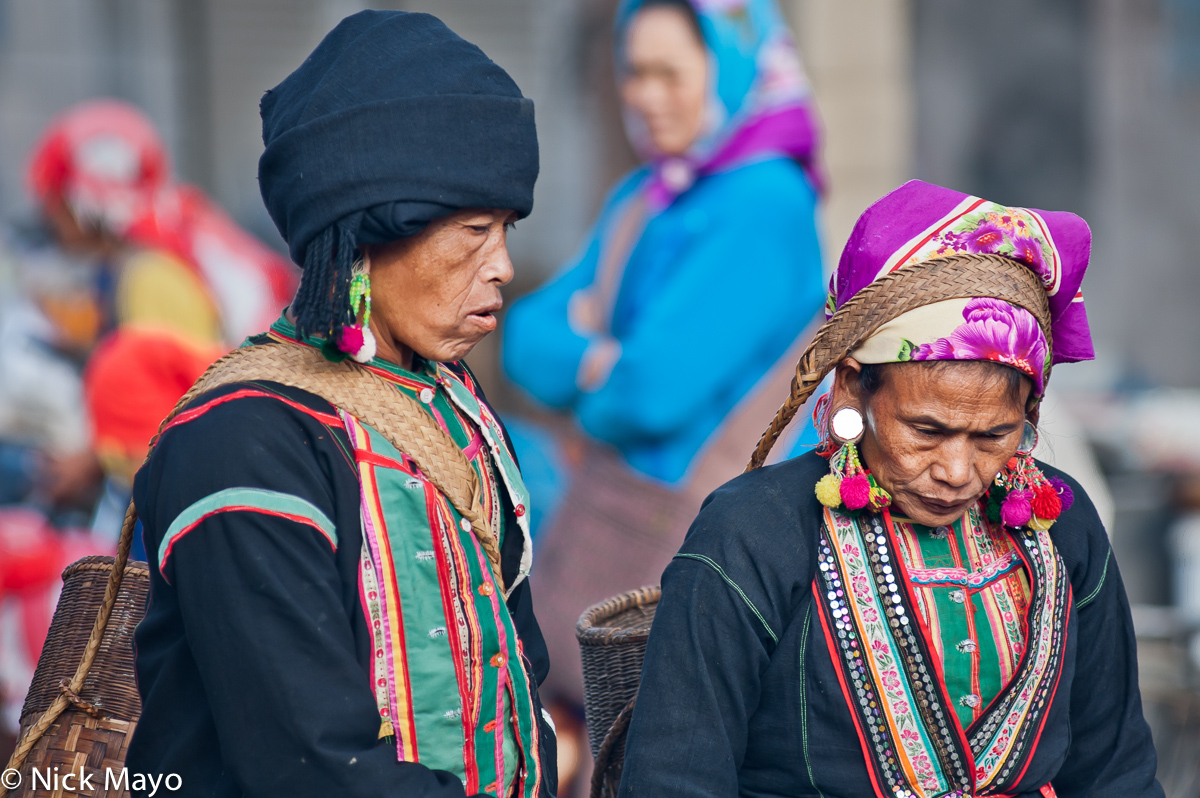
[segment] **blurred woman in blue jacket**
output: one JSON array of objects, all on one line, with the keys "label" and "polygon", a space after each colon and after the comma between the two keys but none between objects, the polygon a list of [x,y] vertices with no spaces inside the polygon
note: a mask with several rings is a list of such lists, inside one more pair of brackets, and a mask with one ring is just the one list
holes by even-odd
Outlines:
[{"label": "blurred woman in blue jacket", "polygon": [[816,162],[817,129],[808,85],[793,40],[773,0],[623,0],[616,19],[616,60],[628,133],[644,162],[614,187],[582,252],[545,286],[514,304],[506,322],[503,361],[509,377],[542,404],[567,411],[584,433],[585,455],[571,477],[566,499],[542,532],[539,601],[551,619],[544,624],[561,693],[573,699],[581,694],[573,626],[582,608],[617,591],[656,581],[708,491],[740,472],[763,426],[784,398],[804,332],[817,315],[825,296],[815,216],[821,181]]}]

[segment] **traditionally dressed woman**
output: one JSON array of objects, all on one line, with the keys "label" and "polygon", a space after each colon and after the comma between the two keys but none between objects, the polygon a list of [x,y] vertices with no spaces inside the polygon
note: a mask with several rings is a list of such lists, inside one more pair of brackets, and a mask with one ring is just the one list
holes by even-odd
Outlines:
[{"label": "traditionally dressed woman", "polygon": [[151,598],[137,637],[137,670],[144,709],[126,763],[134,773],[179,774],[187,794],[222,796],[550,796],[555,790],[555,740],[538,704],[537,685],[547,675],[547,654],[530,604],[527,494],[503,429],[462,358],[495,326],[501,287],[513,277],[505,230],[531,210],[539,158],[531,103],[501,68],[428,14],[365,11],[343,20],[302,65],[261,101],[265,146],[258,175],[265,203],[304,275],[285,318],[212,367],[168,425],[136,479],[135,498],[150,556]]},{"label": "traditionally dressed woman", "polygon": [[665,574],[626,750],[621,796],[799,796],[909,798],[916,796],[1161,796],[1151,735],[1142,714],[1131,613],[1106,534],[1090,501],[1072,478],[1032,459],[1038,404],[1052,365],[1094,357],[1080,288],[1090,251],[1089,228],[1073,214],[1007,207],[913,180],[875,203],[857,222],[832,281],[831,318],[798,365],[792,393],[751,459],[756,468],[797,406],[835,366],[835,385],[821,405],[822,450],[738,477],[711,495]]},{"label": "traditionally dressed woman", "polygon": [[538,587],[544,626],[556,668],[549,687],[576,702],[583,697],[574,625],[589,603],[657,580],[707,493],[739,472],[745,456],[786,389],[803,332],[818,314],[825,291],[814,214],[821,182],[816,167],[816,127],[808,85],[793,40],[773,0],[625,0],[616,14],[616,59],[630,138],[645,162],[614,187],[584,248],[550,283],[514,304],[505,322],[504,362],[508,375],[542,404],[566,411],[586,437],[565,449],[579,464],[569,478],[567,497],[540,539]]}]

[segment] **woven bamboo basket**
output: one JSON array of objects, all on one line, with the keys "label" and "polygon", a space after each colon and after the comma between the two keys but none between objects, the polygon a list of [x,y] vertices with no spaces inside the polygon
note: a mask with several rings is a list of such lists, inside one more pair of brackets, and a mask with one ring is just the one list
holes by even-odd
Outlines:
[{"label": "woven bamboo basket", "polygon": [[590,747],[595,761],[591,794],[596,797],[615,795],[621,776],[625,736],[637,691],[650,628],[661,593],[659,586],[648,586],[611,598],[586,610],[580,619],[575,632],[581,649],[585,696],[585,708]]},{"label": "woven bamboo basket", "polygon": [[21,736],[23,740],[56,701],[66,700],[67,705],[35,742],[18,769],[22,777],[20,786],[8,792],[9,798],[38,795],[46,790],[33,788],[32,770],[51,774],[57,766],[59,776],[93,774],[90,783],[95,789],[53,791],[54,796],[87,796],[91,798],[115,798],[128,794],[124,789],[107,790],[105,772],[120,773],[141,706],[134,673],[133,634],[145,611],[149,582],[148,566],[141,562],[128,562],[91,665],[83,672],[80,684],[73,690],[71,684],[83,659],[114,568],[114,557],[90,556],[69,565],[63,573],[63,589],[21,715]]}]

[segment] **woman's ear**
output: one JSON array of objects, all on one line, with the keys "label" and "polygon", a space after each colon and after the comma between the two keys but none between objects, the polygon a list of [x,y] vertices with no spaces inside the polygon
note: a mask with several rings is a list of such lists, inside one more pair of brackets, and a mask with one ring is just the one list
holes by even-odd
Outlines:
[{"label": "woman's ear", "polygon": [[862,411],[864,407],[864,400],[859,385],[859,379],[862,369],[862,365],[852,358],[844,358],[835,368],[835,374],[833,386],[830,392],[830,405],[831,411],[845,407],[853,407]]}]

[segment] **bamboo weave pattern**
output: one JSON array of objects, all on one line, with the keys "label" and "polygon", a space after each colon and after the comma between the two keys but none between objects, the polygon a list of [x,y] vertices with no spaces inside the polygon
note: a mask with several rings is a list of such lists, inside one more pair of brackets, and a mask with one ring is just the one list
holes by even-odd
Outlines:
[{"label": "bamboo weave pattern", "polygon": [[[789,395],[761,437],[747,466],[747,471],[760,467],[766,460],[775,442],[791,420],[829,372],[881,326],[908,311],[943,300],[982,296],[998,298],[1028,310],[1037,319],[1052,353],[1051,327],[1047,295],[1039,279],[1030,269],[1007,257],[987,254],[964,254],[930,260],[902,268],[876,280],[846,302],[818,331],[797,364]],[[1049,379],[1052,358],[1047,356],[1045,378]]]}]

